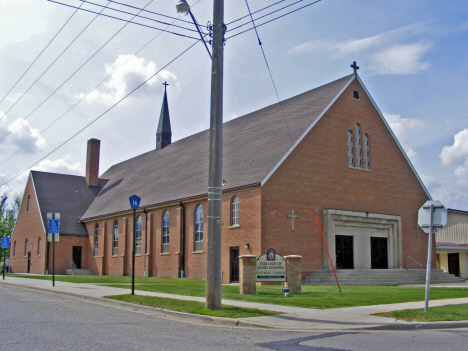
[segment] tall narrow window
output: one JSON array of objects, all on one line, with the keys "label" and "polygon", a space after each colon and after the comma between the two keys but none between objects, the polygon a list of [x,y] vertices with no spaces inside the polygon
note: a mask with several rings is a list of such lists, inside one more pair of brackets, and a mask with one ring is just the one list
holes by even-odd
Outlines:
[{"label": "tall narrow window", "polygon": [[135,250],[135,254],[141,254],[141,246],[142,242],[141,238],[142,226],[142,220],[141,216],[138,216],[136,220],[135,239],[135,246],[136,244]]},{"label": "tall narrow window", "polygon": [[370,155],[369,140],[369,136],[368,134],[364,134],[363,138],[364,150],[364,167],[366,170],[370,170]]},{"label": "tall narrow window", "polygon": [[195,236],[194,251],[203,251],[203,207],[200,203],[196,208],[195,215]]},{"label": "tall narrow window", "polygon": [[37,256],[40,256],[41,252],[41,238],[39,237],[38,239]]},{"label": "tall narrow window", "polygon": [[162,221],[162,243],[161,252],[164,253],[169,253],[169,223],[170,225],[169,216],[169,211],[165,210],[163,214]]},{"label": "tall narrow window", "polygon": [[358,168],[362,168],[362,163],[361,144],[361,128],[360,124],[357,123],[355,127],[356,139],[355,137],[356,147],[356,167]]},{"label": "tall narrow window", "polygon": [[236,195],[231,201],[231,226],[239,225],[239,199]]},{"label": "tall narrow window", "polygon": [[14,242],[13,251],[13,257],[16,257],[16,241]]},{"label": "tall narrow window", "polygon": [[348,150],[348,165],[349,167],[353,167],[354,165],[354,141],[353,134],[352,130],[348,130],[347,134]]},{"label": "tall narrow window", "polygon": [[27,255],[27,251],[28,241],[26,238],[25,243],[24,254],[25,258]]},{"label": "tall narrow window", "polygon": [[27,204],[27,213],[31,212],[30,211],[30,195],[28,195]]},{"label": "tall narrow window", "polygon": [[113,224],[113,239],[112,254],[113,256],[117,256],[118,254],[118,235],[119,229],[118,220],[115,220]]},{"label": "tall narrow window", "polygon": [[96,223],[94,229],[94,248],[93,253],[94,257],[97,257],[98,255],[98,243],[99,231],[99,227],[98,223]]}]

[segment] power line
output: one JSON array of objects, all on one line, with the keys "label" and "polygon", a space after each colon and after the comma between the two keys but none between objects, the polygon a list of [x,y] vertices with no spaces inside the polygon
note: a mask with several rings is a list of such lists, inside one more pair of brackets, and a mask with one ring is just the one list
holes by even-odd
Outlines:
[{"label": "power line", "polygon": [[[111,38],[110,38],[90,57],[71,75],[57,88],[43,101],[32,111],[19,123],[0,139],[0,141],[1,141],[14,130],[26,120],[50,98],[78,72],[83,67],[103,48],[116,36],[129,24],[129,22],[123,25]],[[145,7],[149,5],[153,0],[150,0],[146,6]]]},{"label": "power line", "polygon": [[[91,10],[80,8],[81,11],[90,12],[88,13],[98,14],[101,16],[119,20],[125,22],[130,23],[144,27],[158,30],[164,32],[165,32],[179,36],[184,37],[195,40],[199,40],[196,38],[192,37],[182,34],[176,32],[166,31],[162,29],[148,25],[136,22],[132,22],[132,20],[127,20],[117,17],[96,12]],[[76,8],[78,7],[74,6],[57,1],[53,0],[47,0],[47,1],[72,8]]]},{"label": "power line", "polygon": [[[323,0],[316,0],[316,1],[301,7],[289,12],[277,17],[270,20],[257,25],[256,26],[257,28],[264,25],[281,18],[298,11],[302,9],[315,4]],[[226,40],[232,38],[249,31],[254,29],[253,27],[233,35],[227,38],[226,39]],[[250,21],[245,24],[249,23],[251,23],[254,21]],[[304,0],[299,0],[302,1]]]},{"label": "power line", "polygon": [[285,0],[281,0],[273,4],[267,6],[263,8],[251,13],[251,15],[249,14],[239,18],[226,24],[226,26],[229,26],[231,24],[241,20],[254,14],[262,11],[268,8],[276,5],[282,2],[287,1]]},{"label": "power line", "polygon": [[[4,114],[6,116],[16,105],[29,91],[40,79],[55,63],[70,47],[83,33],[96,19],[98,16],[97,14],[88,24],[66,47],[58,56],[46,69],[29,87],[20,97]],[[0,140],[1,141],[2,140],[20,125],[30,116],[28,115],[25,119],[13,127],[13,129],[6,133]],[[78,11],[78,9],[74,12]],[[103,11],[104,9],[100,10]],[[110,3],[109,1],[108,4]]]},{"label": "power line", "polygon": [[[73,13],[54,36],[29,66],[26,70],[20,77],[13,86],[0,101],[0,105],[4,100],[16,86],[19,82],[34,64],[49,46],[63,29],[77,12],[79,12],[77,8]],[[6,114],[3,115],[5,116],[0,117],[0,119],[6,116]]]},{"label": "power line", "polygon": [[149,77],[125,96],[96,118],[81,129],[76,133],[69,138],[46,155],[26,169],[21,172],[1,185],[0,184],[0,188],[18,177],[22,174],[30,169],[49,156],[71,140],[83,131],[110,111],[128,97],[167,67],[176,60],[188,51],[200,41],[198,38],[196,42],[195,42],[155,73]]}]

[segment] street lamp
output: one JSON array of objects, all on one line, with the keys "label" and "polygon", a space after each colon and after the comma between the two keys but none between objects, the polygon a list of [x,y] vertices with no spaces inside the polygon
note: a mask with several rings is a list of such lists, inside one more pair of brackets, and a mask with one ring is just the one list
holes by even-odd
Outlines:
[{"label": "street lamp", "polygon": [[[224,16],[224,0],[214,0],[213,17],[212,53],[210,53],[212,61],[211,101],[210,118],[209,170],[208,197],[208,221],[207,244],[206,301],[206,309],[215,310],[221,309],[221,286],[222,282],[221,267],[221,245],[222,219],[221,215],[222,201],[222,149],[223,143],[222,139],[223,131],[223,63],[224,38],[225,26],[223,22]],[[198,26],[190,10],[190,7],[185,0],[180,0],[176,6],[178,14],[190,14],[198,31]],[[204,40],[200,32],[201,39]]]}]

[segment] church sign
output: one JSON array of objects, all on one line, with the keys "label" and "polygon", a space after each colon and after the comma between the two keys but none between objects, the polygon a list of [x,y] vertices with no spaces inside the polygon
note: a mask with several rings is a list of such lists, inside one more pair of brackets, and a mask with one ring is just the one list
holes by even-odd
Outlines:
[{"label": "church sign", "polygon": [[268,249],[266,254],[262,255],[257,258],[256,267],[256,281],[264,282],[271,281],[271,282],[275,281],[286,282],[286,262],[281,255],[276,254],[275,249]]}]

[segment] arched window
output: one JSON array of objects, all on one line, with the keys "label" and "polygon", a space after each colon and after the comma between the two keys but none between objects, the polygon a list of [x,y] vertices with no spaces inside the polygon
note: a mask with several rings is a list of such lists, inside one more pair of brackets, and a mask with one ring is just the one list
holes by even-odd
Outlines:
[{"label": "arched window", "polygon": [[203,207],[200,203],[196,208],[195,213],[195,222],[194,220],[195,228],[195,234],[194,251],[203,251]]},{"label": "arched window", "polygon": [[347,134],[348,152],[348,165],[349,167],[353,167],[354,165],[354,141],[353,134],[352,130],[348,130]]},{"label": "arched window", "polygon": [[94,229],[94,250],[93,254],[95,258],[96,257],[98,256],[98,243],[99,231],[99,227],[98,223],[96,223]]},{"label": "arched window", "polygon": [[118,220],[115,220],[113,224],[113,237],[112,254],[113,256],[117,256],[118,254],[118,233],[119,229]]},{"label": "arched window", "polygon": [[369,140],[369,136],[368,134],[364,134],[363,138],[364,150],[364,167],[366,170],[370,170],[370,151]]},{"label": "arched window", "polygon": [[37,255],[38,256],[40,256],[41,252],[41,239],[39,236],[38,240]]},{"label": "arched window", "polygon": [[27,213],[31,212],[30,211],[30,195],[28,195],[27,204]]},{"label": "arched window", "polygon": [[164,253],[169,253],[169,227],[170,223],[169,216],[169,210],[168,212],[167,210],[163,212],[162,221],[162,243],[161,252]]},{"label": "arched window", "polygon": [[135,254],[141,254],[141,246],[142,242],[141,238],[142,226],[142,220],[141,216],[138,216],[136,220],[135,239],[135,246],[136,244],[135,250]]},{"label": "arched window", "polygon": [[239,198],[236,196],[232,198],[231,203],[231,226],[239,225]]},{"label": "arched window", "polygon": [[362,162],[361,143],[361,128],[360,124],[357,123],[355,126],[355,130],[356,136],[355,140],[356,144],[356,167],[358,168],[362,168]]},{"label": "arched window", "polygon": [[13,252],[13,257],[16,257],[16,241],[14,241]]},{"label": "arched window", "polygon": [[28,241],[26,238],[25,243],[24,254],[25,258],[27,255],[27,251]]}]

